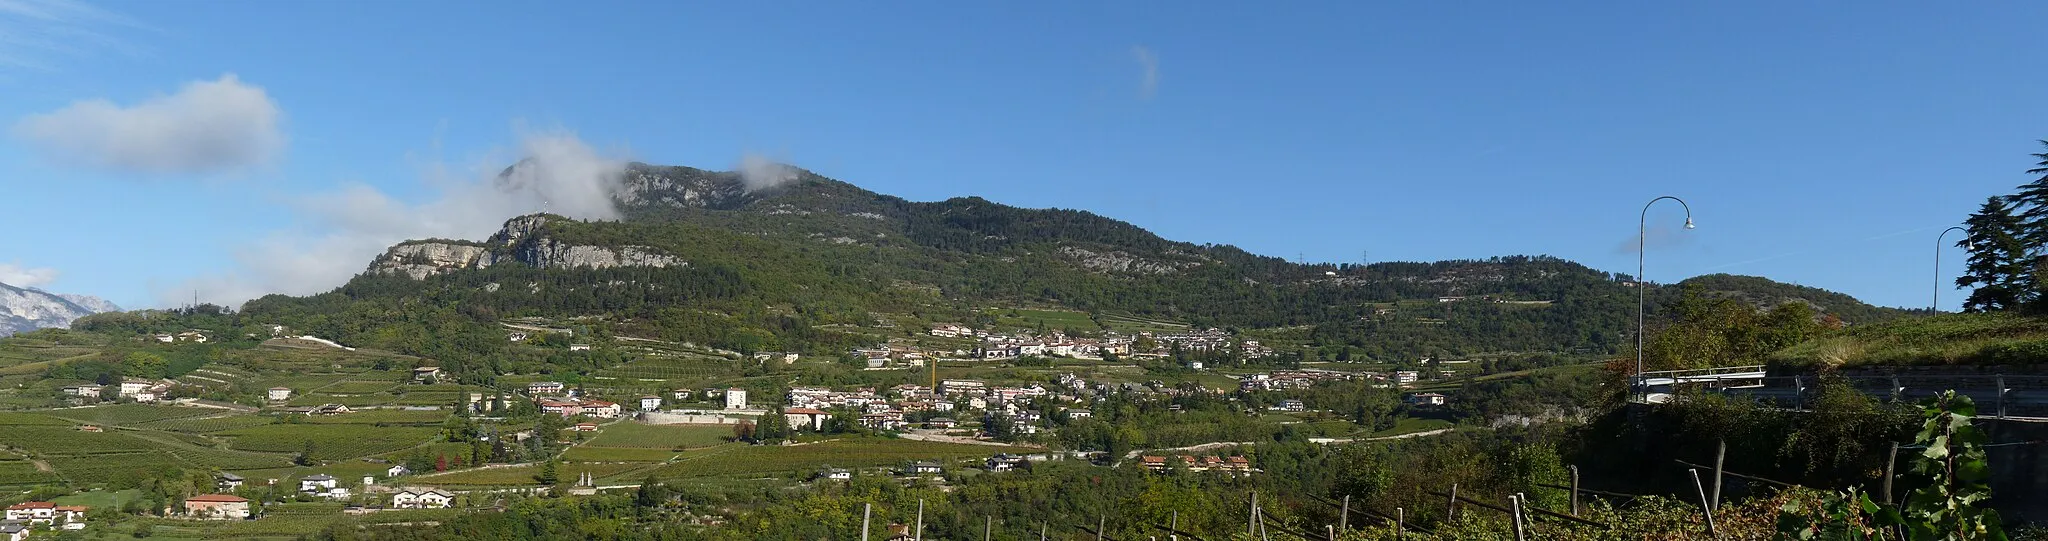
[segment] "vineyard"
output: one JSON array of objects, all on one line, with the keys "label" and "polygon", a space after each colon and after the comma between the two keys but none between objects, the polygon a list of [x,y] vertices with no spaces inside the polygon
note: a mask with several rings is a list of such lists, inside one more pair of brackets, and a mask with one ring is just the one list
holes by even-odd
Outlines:
[{"label": "vineyard", "polygon": [[264,416],[246,415],[226,415],[162,420],[136,424],[134,428],[192,434],[204,434],[266,425],[274,422],[273,418]]},{"label": "vineyard", "polygon": [[[540,484],[533,478],[539,471],[540,466],[528,464],[515,466],[468,469],[418,477],[415,481],[440,486],[527,486]],[[626,474],[648,469],[651,465],[641,464],[563,463],[558,467],[557,474],[560,479],[573,480],[588,471],[597,479],[604,480],[617,476],[631,477]]]},{"label": "vineyard", "polygon": [[220,410],[187,407],[138,404],[119,404],[113,405],[53,410],[46,413],[50,416],[77,421],[88,424],[126,426],[153,421],[201,416],[220,413]]},{"label": "vineyard", "polygon": [[0,455],[0,487],[31,485],[59,481],[59,477],[53,473],[42,471],[30,461],[22,458],[10,455]]},{"label": "vineyard", "polygon": [[811,472],[826,467],[867,467],[900,465],[915,460],[931,460],[949,462],[981,459],[997,453],[1010,452],[1029,452],[1033,449],[876,438],[834,440],[797,446],[734,446],[715,457],[686,458],[654,471],[657,478],[678,478]]},{"label": "vineyard", "polygon": [[426,442],[438,435],[438,430],[431,428],[405,427],[383,427],[349,424],[275,424],[226,431],[218,434],[232,438],[228,446],[237,450],[283,453],[296,453],[311,447],[310,457],[320,460],[340,460],[388,453],[413,447]]},{"label": "vineyard", "polygon": [[730,425],[652,425],[633,422],[622,422],[607,426],[600,435],[585,445],[595,447],[667,449],[705,447],[726,443],[734,434]]}]

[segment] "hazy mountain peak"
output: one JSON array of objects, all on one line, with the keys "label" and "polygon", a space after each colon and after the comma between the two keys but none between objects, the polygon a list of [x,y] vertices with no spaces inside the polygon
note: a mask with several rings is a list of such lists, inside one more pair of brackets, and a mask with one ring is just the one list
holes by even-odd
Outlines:
[{"label": "hazy mountain peak", "polygon": [[118,307],[104,300],[94,297],[79,295],[60,295],[33,288],[22,288],[0,283],[0,337],[45,328],[68,328],[71,323],[81,317],[104,311],[117,311]]}]

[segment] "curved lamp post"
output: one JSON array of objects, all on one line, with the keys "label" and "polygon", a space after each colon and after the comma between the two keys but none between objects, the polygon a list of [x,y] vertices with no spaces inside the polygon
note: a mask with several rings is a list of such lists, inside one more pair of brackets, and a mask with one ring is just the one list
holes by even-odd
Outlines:
[{"label": "curved lamp post", "polygon": [[[1939,313],[1939,295],[1942,285],[1940,258],[1941,251],[1946,233],[1956,231],[1963,231],[1967,236],[1968,230],[1960,226],[1953,226],[1938,234],[1934,255],[1935,275],[1935,285],[1933,303],[1930,307],[1931,312]],[[1973,249],[1966,239],[1965,250]]]},{"label": "curved lamp post", "polygon": [[1636,377],[1639,385],[1644,371],[1644,310],[1647,285],[1644,275],[1644,254],[1646,250],[1647,212],[1652,205],[1666,199],[1678,202],[1686,211],[1685,229],[1694,229],[1695,227],[1689,207],[1682,199],[1674,196],[1661,196],[1650,201],[1644,206],[1639,223],[1639,264],[1636,285],[1639,292]]}]

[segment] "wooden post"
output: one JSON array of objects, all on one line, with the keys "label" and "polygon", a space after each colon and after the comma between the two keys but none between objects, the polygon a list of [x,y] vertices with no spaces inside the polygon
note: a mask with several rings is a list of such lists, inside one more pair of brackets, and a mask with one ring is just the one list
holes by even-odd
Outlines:
[{"label": "wooden post", "polygon": [[1706,494],[1696,467],[1688,470],[1695,483],[1696,490],[1702,502],[1703,508],[1703,513],[1706,519],[1707,528],[1710,538],[1719,540],[1711,505]]},{"label": "wooden post", "polygon": [[1326,538],[1330,541],[1336,541],[1337,537],[1336,531],[1336,527],[1333,525],[1326,524]]},{"label": "wooden post", "polygon": [[1403,508],[1397,507],[1395,526],[1395,538],[1398,541],[1403,537],[1405,517],[1405,512]]},{"label": "wooden post", "polygon": [[1508,498],[1512,509],[1511,513],[1512,517],[1514,532],[1516,541],[1526,541],[1524,527],[1523,517],[1521,511],[1522,507],[1522,503],[1517,496],[1511,495]]},{"label": "wooden post", "polygon": [[864,504],[861,537],[862,541],[868,541],[869,535],[871,513],[872,503]]},{"label": "wooden post", "polygon": [[1456,511],[1458,500],[1458,485],[1455,483],[1451,485],[1449,498],[1447,508],[1447,520],[1454,519],[1456,515]]},{"label": "wooden post", "polygon": [[1724,463],[1726,447],[1725,439],[1718,441],[1716,457],[1714,463],[1714,476],[1712,486],[1711,500],[1713,509],[1717,511],[1721,497],[1724,474]]},{"label": "wooden post", "polygon": [[1257,492],[1251,492],[1248,523],[1247,524],[1248,528],[1247,533],[1252,536],[1257,536],[1258,509]]},{"label": "wooden post", "polygon": [[1041,526],[1040,541],[1046,541],[1047,537],[1047,533],[1048,523],[1042,520]]},{"label": "wooden post", "polygon": [[921,498],[919,501],[919,505],[916,518],[916,527],[914,535],[914,541],[922,541],[922,527],[925,501]]},{"label": "wooden post", "polygon": [[1348,510],[1351,497],[1348,493],[1343,498],[1340,512],[1339,531],[1348,531]]},{"label": "wooden post", "polygon": [[1098,527],[1096,530],[1096,541],[1103,541],[1104,537],[1104,532],[1106,528],[1106,514],[1102,515],[1099,515],[1098,523]]},{"label": "wooden post", "polygon": [[1881,484],[1881,493],[1882,503],[1889,505],[1893,503],[1893,482],[1895,475],[1895,468],[1898,451],[1899,446],[1897,442],[1893,442],[1890,447],[1890,453],[1887,458],[1884,477]]},{"label": "wooden post", "polygon": [[992,537],[992,524],[993,522],[992,515],[985,515],[984,541],[989,541]]},{"label": "wooden post", "polygon": [[1171,517],[1169,527],[1176,530],[1178,529],[1178,511],[1174,510]]},{"label": "wooden post", "polygon": [[1579,468],[1575,465],[1569,466],[1570,476],[1570,493],[1569,497],[1572,515],[1577,516],[1581,514],[1579,494],[1580,478]]}]

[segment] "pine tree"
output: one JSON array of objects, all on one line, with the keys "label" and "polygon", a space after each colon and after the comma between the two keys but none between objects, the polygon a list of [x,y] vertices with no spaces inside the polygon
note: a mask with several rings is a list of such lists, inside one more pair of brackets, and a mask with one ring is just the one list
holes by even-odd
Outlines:
[{"label": "pine tree", "polygon": [[[2036,168],[2028,170],[2027,174],[2041,176],[2035,180],[2018,187],[2019,192],[2011,196],[2012,201],[2018,208],[2025,234],[2021,238],[2028,246],[2039,246],[2048,240],[2048,152],[2031,154],[2039,160]],[[2048,148],[2048,140],[2040,140],[2043,146]]]},{"label": "pine tree", "polygon": [[2007,310],[2018,308],[2037,296],[2034,278],[2021,218],[2014,214],[2014,207],[2006,198],[1993,196],[1966,221],[1967,237],[1957,243],[1970,251],[1965,275],[1956,279],[1956,286],[1975,288],[1963,305],[1964,310],[1974,312]]}]

